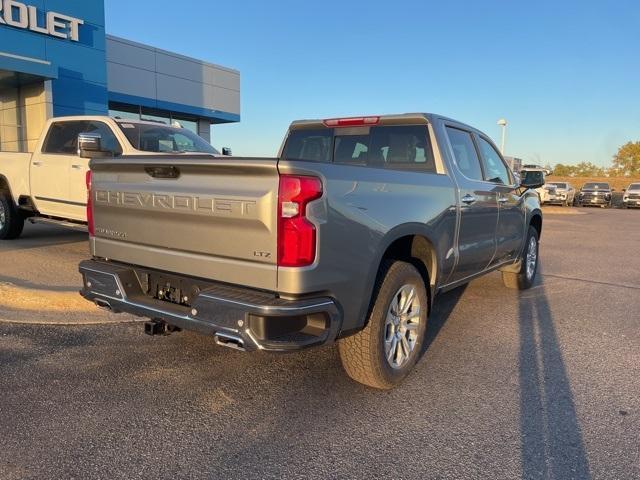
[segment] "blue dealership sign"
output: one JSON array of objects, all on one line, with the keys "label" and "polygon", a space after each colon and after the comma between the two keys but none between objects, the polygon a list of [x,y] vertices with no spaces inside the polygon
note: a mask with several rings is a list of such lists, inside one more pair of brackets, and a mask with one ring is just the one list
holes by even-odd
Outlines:
[{"label": "blue dealership sign", "polygon": [[0,0],[0,70],[19,72],[51,80],[54,116],[74,114],[105,114],[108,109],[104,8],[104,0],[23,0]]}]

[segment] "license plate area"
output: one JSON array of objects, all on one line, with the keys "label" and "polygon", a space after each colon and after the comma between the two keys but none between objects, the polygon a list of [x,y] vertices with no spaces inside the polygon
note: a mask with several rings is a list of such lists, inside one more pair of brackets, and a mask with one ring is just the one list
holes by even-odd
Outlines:
[{"label": "license plate area", "polygon": [[136,271],[142,291],[147,297],[166,302],[187,307],[191,307],[193,300],[205,286],[193,280],[156,272],[140,271]]}]

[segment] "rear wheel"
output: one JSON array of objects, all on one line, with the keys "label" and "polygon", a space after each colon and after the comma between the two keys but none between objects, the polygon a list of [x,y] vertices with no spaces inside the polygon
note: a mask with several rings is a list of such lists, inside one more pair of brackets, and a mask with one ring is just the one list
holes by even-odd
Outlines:
[{"label": "rear wheel", "polygon": [[533,226],[529,226],[528,234],[525,247],[520,260],[520,268],[518,272],[512,272],[502,271],[503,282],[506,287],[523,290],[530,288],[533,284],[537,270],[538,260],[538,232]]},{"label": "rear wheel", "polygon": [[13,203],[13,201],[9,195],[5,193],[0,193],[0,240],[15,239],[21,235],[24,225],[24,219]]},{"label": "rear wheel", "polygon": [[408,262],[396,261],[383,266],[384,272],[376,286],[373,306],[366,327],[356,334],[340,340],[338,346],[343,368],[352,379],[369,386],[381,389],[390,389],[399,383],[411,372],[419,357],[423,346],[426,329],[428,305],[428,298],[424,280],[416,268]]}]

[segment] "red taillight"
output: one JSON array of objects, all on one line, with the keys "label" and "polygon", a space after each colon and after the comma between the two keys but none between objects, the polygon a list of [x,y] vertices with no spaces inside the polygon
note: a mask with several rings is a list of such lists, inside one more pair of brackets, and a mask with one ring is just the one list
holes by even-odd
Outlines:
[{"label": "red taillight", "polygon": [[306,208],[308,203],[322,196],[322,182],[317,177],[289,175],[281,175],[279,183],[278,206],[278,266],[295,267],[306,266],[314,263],[316,250],[316,226],[306,218]]},{"label": "red taillight", "polygon": [[85,180],[86,178],[87,197],[87,203],[86,208],[88,231],[90,236],[94,236],[94,223],[92,203],[91,184],[92,186],[92,174],[91,170],[87,170]]},{"label": "red taillight", "polygon": [[357,117],[341,118],[329,119],[323,120],[324,125],[328,127],[338,127],[361,126],[374,125],[379,123],[380,117],[378,116],[368,116],[366,117]]}]

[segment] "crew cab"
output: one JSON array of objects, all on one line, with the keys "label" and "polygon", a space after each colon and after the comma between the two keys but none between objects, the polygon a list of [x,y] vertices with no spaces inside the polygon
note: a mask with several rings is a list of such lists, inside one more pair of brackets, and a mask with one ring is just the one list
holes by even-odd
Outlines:
[{"label": "crew cab", "polygon": [[116,119],[103,116],[78,116],[49,119],[33,153],[0,152],[0,239],[13,239],[20,236],[26,219],[33,221],[52,222],[69,226],[82,226],[86,221],[86,195],[85,176],[88,169],[88,159],[78,157],[77,139],[80,133],[92,133],[101,136],[102,155],[117,158],[133,155],[162,155],[188,152],[213,155],[219,153],[203,139],[189,130],[160,123]]},{"label": "crew cab", "polygon": [[625,189],[623,189],[623,208],[640,208],[640,183],[632,183]]},{"label": "crew cab", "polygon": [[518,183],[493,142],[482,132],[460,122],[433,114],[402,114],[292,122],[277,158],[206,158],[191,155],[101,158],[91,139],[80,138],[81,155],[92,156],[88,203],[91,258],[80,263],[83,297],[107,309],[150,318],[144,328],[149,335],[188,328],[212,337],[217,344],[240,350],[290,351],[337,341],[344,369],[353,379],[373,387],[389,389],[406,377],[423,351],[428,315],[439,293],[455,288],[491,271],[501,270],[506,286],[523,289],[531,287],[536,276],[542,216],[537,193],[530,191],[543,183],[540,172],[528,172]]},{"label": "crew cab", "polygon": [[613,191],[609,184],[605,182],[590,182],[583,185],[578,195],[578,204],[583,207],[586,206],[599,206],[603,208],[611,207],[612,203],[612,193]]}]

